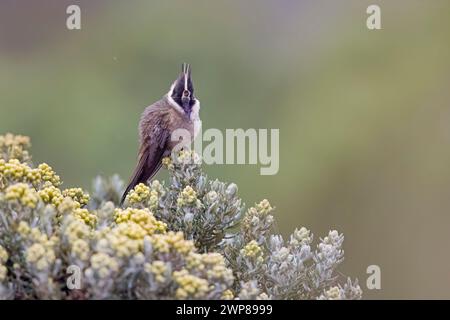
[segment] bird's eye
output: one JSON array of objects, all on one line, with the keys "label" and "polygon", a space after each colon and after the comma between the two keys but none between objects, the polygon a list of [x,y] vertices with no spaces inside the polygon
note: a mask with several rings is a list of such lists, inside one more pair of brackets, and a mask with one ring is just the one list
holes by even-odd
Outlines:
[{"label": "bird's eye", "polygon": [[188,90],[184,90],[183,92],[183,96],[185,97],[189,97],[190,96],[190,92]]}]

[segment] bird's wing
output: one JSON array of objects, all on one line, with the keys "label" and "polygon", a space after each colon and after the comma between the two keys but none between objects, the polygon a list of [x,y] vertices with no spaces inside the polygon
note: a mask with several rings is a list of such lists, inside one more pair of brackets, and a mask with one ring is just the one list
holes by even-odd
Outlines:
[{"label": "bird's wing", "polygon": [[121,203],[122,205],[129,191],[135,187],[138,183],[145,183],[157,173],[161,166],[162,157],[169,155],[170,151],[167,146],[170,136],[170,132],[168,128],[168,124],[165,120],[165,116],[157,120],[149,126],[142,137],[142,140],[138,158],[138,163],[135,169],[129,184],[126,189],[122,197]]}]

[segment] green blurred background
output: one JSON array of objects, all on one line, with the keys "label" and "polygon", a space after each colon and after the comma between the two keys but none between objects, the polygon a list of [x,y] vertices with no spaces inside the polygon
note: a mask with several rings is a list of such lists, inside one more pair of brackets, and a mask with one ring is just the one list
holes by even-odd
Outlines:
[{"label": "green blurred background", "polygon": [[[296,226],[305,225],[318,237],[335,228],[346,234],[346,260],[341,269],[343,274],[358,277],[367,298],[450,298],[450,125],[450,1],[440,1],[327,1],[263,0],[241,1],[72,1],[50,0],[33,1],[1,0],[0,5],[0,133],[10,132],[30,135],[33,140],[33,154],[36,162],[48,162],[61,174],[66,186],[80,185],[88,189],[94,175],[118,173],[127,180],[136,161],[138,119],[144,108],[161,97],[179,72],[180,64],[186,61],[192,64],[196,92],[202,103],[201,115],[204,128],[280,128],[280,172],[274,176],[260,176],[258,166],[217,165],[204,168],[210,176],[237,183],[247,205],[267,197],[276,208],[278,227],[285,236]],[[369,31],[365,25],[367,5],[379,4],[382,12],[382,31]],[[77,3],[82,8],[82,30],[66,30],[66,6]],[[380,265],[382,274],[381,290],[366,290],[366,267],[373,264]]]}]

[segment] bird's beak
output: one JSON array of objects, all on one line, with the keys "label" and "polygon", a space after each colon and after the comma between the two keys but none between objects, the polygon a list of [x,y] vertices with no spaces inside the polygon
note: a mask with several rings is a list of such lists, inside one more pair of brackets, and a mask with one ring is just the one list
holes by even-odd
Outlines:
[{"label": "bird's beak", "polygon": [[182,94],[181,101],[183,105],[183,107],[185,107],[189,106],[190,100],[194,97],[192,96],[193,92],[193,89],[191,76],[191,72],[190,65],[185,63],[183,63],[182,68],[182,72],[179,80],[183,81],[182,85],[184,89]]}]

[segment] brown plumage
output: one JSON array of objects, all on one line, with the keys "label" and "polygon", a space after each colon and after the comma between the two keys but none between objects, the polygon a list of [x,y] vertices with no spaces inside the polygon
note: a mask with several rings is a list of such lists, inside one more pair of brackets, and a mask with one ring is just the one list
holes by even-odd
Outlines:
[{"label": "brown plumage", "polygon": [[172,85],[168,93],[161,100],[146,108],[143,113],[139,125],[140,145],[138,157],[138,163],[133,173],[131,180],[124,193],[121,200],[122,205],[129,191],[133,189],[138,183],[145,183],[157,173],[161,166],[162,158],[170,155],[174,147],[181,141],[172,139],[172,133],[178,129],[185,129],[190,134],[191,140],[186,142],[189,143],[194,139],[200,120],[198,115],[199,107],[199,101],[193,96],[193,89],[189,66],[183,64],[183,70],[179,77]]}]

